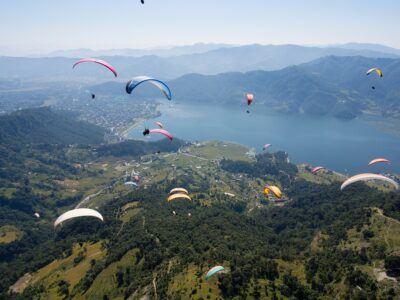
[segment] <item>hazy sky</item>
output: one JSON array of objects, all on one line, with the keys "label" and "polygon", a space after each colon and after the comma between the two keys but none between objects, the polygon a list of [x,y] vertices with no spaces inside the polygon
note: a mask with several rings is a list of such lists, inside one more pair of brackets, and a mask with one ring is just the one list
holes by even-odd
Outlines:
[{"label": "hazy sky", "polygon": [[210,42],[240,44],[258,43],[265,44],[289,44],[316,45],[355,42],[379,43],[400,48],[400,0],[145,0],[145,6],[137,0],[0,0],[0,54],[23,54],[35,52],[46,52],[61,49],[84,48],[100,49],[113,48],[138,48],[190,44],[198,42]]}]

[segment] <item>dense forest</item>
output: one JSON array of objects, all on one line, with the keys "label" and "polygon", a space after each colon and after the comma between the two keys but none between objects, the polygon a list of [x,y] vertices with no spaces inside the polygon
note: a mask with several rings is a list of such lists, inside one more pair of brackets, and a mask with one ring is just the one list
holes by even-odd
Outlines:
[{"label": "dense forest", "polygon": [[[104,223],[88,219],[77,219],[55,230],[52,223],[59,213],[73,207],[83,198],[83,194],[68,192],[59,183],[78,181],[107,179],[107,169],[94,169],[93,165],[118,162],[122,156],[139,162],[140,156],[160,151],[173,153],[187,144],[180,140],[149,143],[131,141],[110,145],[82,145],[80,137],[93,134],[93,127],[74,123],[80,134],[78,138],[55,139],[45,145],[35,130],[29,143],[2,143],[0,201],[0,228],[12,226],[24,234],[11,243],[0,243],[0,299],[45,299],[49,288],[56,289],[59,299],[129,299],[135,299],[144,294],[155,297],[155,289],[149,288],[156,283],[158,299],[331,299],[337,295],[344,299],[394,299],[398,292],[395,284],[381,284],[366,270],[379,261],[383,261],[389,276],[400,277],[400,258],[377,235],[386,228],[377,230],[374,226],[376,210],[381,208],[388,220],[400,220],[400,194],[361,184],[352,185],[344,192],[339,192],[340,181],[321,185],[303,179],[297,166],[289,162],[286,152],[260,154],[248,161],[225,159],[220,162],[220,176],[261,181],[273,181],[283,186],[291,200],[283,206],[276,206],[265,201],[255,209],[248,206],[255,199],[244,193],[234,200],[217,196],[206,176],[198,178],[193,172],[185,171],[184,175],[177,175],[131,190],[108,186],[108,192],[112,197],[97,207],[105,219]],[[20,293],[10,293],[9,288],[26,273],[32,274],[56,260],[60,260],[73,257],[73,266],[78,266],[88,259],[90,264],[86,273],[71,287],[71,278],[61,277],[49,287],[38,281],[31,284]],[[168,191],[175,183],[192,189],[193,201],[166,202]],[[206,283],[202,274],[214,265],[224,265],[227,270],[211,283]],[[87,244],[100,243],[103,257],[96,259],[86,258]],[[190,270],[195,279],[190,287],[178,288],[173,284]],[[99,280],[111,271],[112,285],[111,289],[93,291]],[[359,234],[362,246],[343,246],[355,240],[350,234]],[[134,206],[134,213],[127,219],[122,217],[127,209]],[[41,211],[41,219],[33,218],[34,211]],[[133,255],[128,263],[122,263],[129,255]],[[75,257],[75,247],[81,249]],[[65,127],[59,119],[60,128]],[[123,180],[109,177],[114,181]]]}]

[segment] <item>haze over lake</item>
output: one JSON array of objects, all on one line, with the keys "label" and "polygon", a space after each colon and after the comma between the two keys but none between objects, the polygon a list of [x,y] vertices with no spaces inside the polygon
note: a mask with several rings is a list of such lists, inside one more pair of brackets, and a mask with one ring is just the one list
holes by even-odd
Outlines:
[{"label": "haze over lake", "polygon": [[[304,115],[286,115],[274,113],[255,105],[251,108],[251,112],[247,115],[245,106],[224,106],[175,103],[161,105],[161,116],[153,120],[149,120],[132,130],[129,135],[130,138],[146,140],[156,140],[160,137],[154,135],[149,138],[144,138],[142,134],[144,126],[152,128],[156,127],[155,120],[164,123],[164,128],[172,133],[176,137],[189,141],[220,140],[232,142],[255,148],[257,152],[261,152],[263,144],[268,143],[273,144],[269,151],[287,151],[291,160],[296,163],[309,163],[315,165],[322,165],[339,172],[351,174],[359,172],[400,172],[400,164],[398,157],[400,146],[400,138],[376,125],[379,122],[388,122],[379,117],[365,116],[349,121],[344,121],[329,117],[312,117]],[[390,165],[368,166],[368,162],[377,157],[384,157],[394,162]]]}]

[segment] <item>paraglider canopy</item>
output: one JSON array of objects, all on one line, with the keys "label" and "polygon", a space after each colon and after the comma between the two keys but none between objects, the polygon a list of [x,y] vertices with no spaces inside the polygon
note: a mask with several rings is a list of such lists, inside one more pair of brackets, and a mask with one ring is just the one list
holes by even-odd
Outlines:
[{"label": "paraglider canopy", "polygon": [[163,82],[157,79],[146,76],[137,76],[127,82],[126,87],[126,93],[131,94],[134,89],[141,84],[145,82],[148,82],[152,84],[162,91],[165,96],[166,96],[168,100],[172,100],[172,94],[168,86]]},{"label": "paraglider canopy", "polygon": [[79,209],[74,209],[66,212],[57,218],[57,219],[54,224],[54,227],[56,227],[60,224],[70,219],[81,217],[94,217],[99,219],[102,221],[104,220],[102,215],[98,212],[96,210],[85,208],[77,208]]},{"label": "paraglider canopy", "polygon": [[224,195],[226,195],[230,197],[235,197],[235,194],[227,192],[224,192]]},{"label": "paraglider canopy", "polygon": [[172,142],[173,138],[172,134],[167,131],[163,129],[153,129],[148,132],[150,133],[158,133],[163,135],[170,139]]},{"label": "paraglider canopy", "polygon": [[271,192],[275,197],[279,199],[282,198],[282,193],[280,189],[276,186],[272,186],[266,185],[264,188],[264,194],[268,195]]},{"label": "paraglider canopy", "polygon": [[191,201],[193,200],[187,195],[182,193],[179,194],[174,194],[168,197],[167,200],[169,202],[173,200],[180,199],[185,199]]},{"label": "paraglider canopy", "polygon": [[313,173],[317,173],[319,170],[326,169],[322,166],[316,166],[318,167],[314,167],[311,171]]},{"label": "paraglider canopy", "polygon": [[158,127],[162,129],[163,128],[163,124],[160,122],[155,122],[155,123]]},{"label": "paraglider canopy", "polygon": [[247,94],[247,103],[249,107],[252,103],[254,99],[254,95],[252,94]]},{"label": "paraglider canopy", "polygon": [[383,73],[381,69],[379,68],[373,68],[369,69],[366,73],[366,75],[370,75],[371,73],[375,71],[376,73],[379,77],[383,77]]},{"label": "paraglider canopy", "polygon": [[263,150],[267,150],[271,145],[272,144],[266,144],[263,146]]},{"label": "paraglider canopy", "polygon": [[207,272],[207,273],[205,277],[206,280],[209,280],[211,278],[216,274],[224,270],[225,270],[223,266],[216,266],[212,268]]},{"label": "paraglider canopy", "polygon": [[390,164],[391,162],[390,160],[383,158],[378,158],[371,160],[368,164],[368,165],[372,165],[380,163],[385,163]]},{"label": "paraglider canopy", "polygon": [[376,180],[385,181],[391,184],[397,189],[399,189],[399,186],[397,182],[390,178],[379,174],[367,173],[362,173],[364,174],[359,174],[351,177],[344,181],[340,189],[342,190],[348,186],[356,182],[361,181],[365,181]]},{"label": "paraglider canopy", "polygon": [[186,189],[182,188],[175,188],[171,190],[170,190],[169,194],[171,195],[177,193],[183,193],[188,195],[189,193]]},{"label": "paraglider canopy", "polygon": [[118,75],[116,69],[111,65],[107,62],[106,61],[94,58],[83,58],[85,59],[78,60],[78,61],[74,63],[73,68],[79,64],[87,62],[91,62],[99,64],[109,69],[114,75],[116,78]]}]

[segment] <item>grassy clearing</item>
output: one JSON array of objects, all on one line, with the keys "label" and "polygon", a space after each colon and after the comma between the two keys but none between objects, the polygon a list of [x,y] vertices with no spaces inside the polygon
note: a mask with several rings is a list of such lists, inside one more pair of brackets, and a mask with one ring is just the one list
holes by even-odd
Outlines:
[{"label": "grassy clearing", "polygon": [[201,270],[197,267],[191,264],[187,269],[175,276],[171,281],[169,285],[168,292],[168,298],[175,299],[178,294],[181,298],[179,299],[223,299],[218,288],[218,277],[216,276],[208,281],[205,280],[204,277],[206,270]]},{"label": "grassy clearing", "polygon": [[298,177],[303,179],[307,181],[319,184],[330,184],[336,182],[340,182],[344,181],[345,177],[331,171],[327,170],[321,170],[314,174],[310,171],[312,167],[308,165],[304,164],[298,165],[298,167],[299,172]]},{"label": "grassy clearing", "polygon": [[[74,287],[85,275],[90,269],[92,260],[100,260],[105,256],[105,252],[102,249],[101,242],[93,244],[83,244],[81,248],[78,244],[74,245],[72,255],[63,259],[53,261],[53,262],[39,270],[34,274],[30,285],[41,284],[45,287],[46,292],[43,296],[43,299],[63,299],[58,294],[58,281],[63,280],[70,284],[69,288],[70,293]],[[74,263],[74,261],[81,253],[85,257],[78,263]]]},{"label": "grassy clearing", "polygon": [[299,279],[302,284],[306,285],[307,283],[306,278],[305,267],[303,263],[297,261],[289,262],[281,260],[277,259],[279,260],[275,260],[278,264],[278,269],[281,276],[285,274],[291,274]]},{"label": "grassy clearing", "polygon": [[120,221],[121,219],[124,223],[129,222],[129,220],[135,216],[142,211],[142,208],[137,208],[139,202],[130,202],[122,207],[122,214],[120,217]]},{"label": "grassy clearing", "polygon": [[[400,222],[396,220],[389,217],[385,216],[383,211],[375,208],[373,214],[370,219],[370,225],[364,225],[364,227],[358,230],[354,228],[348,231],[348,238],[346,242],[342,243],[341,248],[349,248],[359,250],[363,247],[367,247],[375,243],[384,243],[386,247],[386,253],[400,253]],[[369,230],[373,232],[373,237],[367,239],[363,237],[363,233],[365,230]]]},{"label": "grassy clearing", "polygon": [[123,268],[129,266],[136,265],[136,258],[137,248],[129,251],[124,255],[120,261],[111,264],[98,275],[89,290],[85,293],[84,298],[82,295],[75,298],[78,299],[88,299],[92,300],[99,299],[103,299],[103,296],[107,294],[110,299],[124,299],[123,291],[118,288],[115,276],[119,268]]},{"label": "grassy clearing", "polygon": [[14,226],[5,225],[5,226],[0,227],[0,244],[9,244],[13,242],[22,238],[23,234],[23,233],[21,230]]},{"label": "grassy clearing", "polygon": [[233,144],[225,142],[215,141],[212,141],[203,143],[199,146],[192,146],[188,148],[189,153],[198,156],[208,159],[221,159],[223,158],[233,160],[240,160],[249,161],[253,160],[245,153],[249,151],[249,149],[243,146],[237,144]]}]

